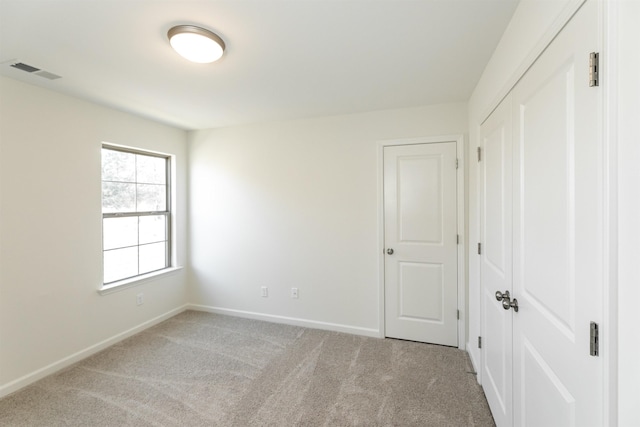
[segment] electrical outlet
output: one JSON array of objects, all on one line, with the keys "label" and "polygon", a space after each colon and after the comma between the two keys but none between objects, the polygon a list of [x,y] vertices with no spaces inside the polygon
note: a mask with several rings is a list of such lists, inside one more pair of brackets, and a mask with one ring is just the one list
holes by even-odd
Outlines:
[{"label": "electrical outlet", "polygon": [[138,306],[143,304],[144,302],[144,294],[142,293],[138,293],[136,297],[136,303]]},{"label": "electrical outlet", "polygon": [[296,299],[298,299],[298,288],[294,287],[292,288],[291,289],[291,298]]},{"label": "electrical outlet", "polygon": [[268,297],[268,287],[264,286],[262,287],[261,288],[261,296],[264,297]]}]

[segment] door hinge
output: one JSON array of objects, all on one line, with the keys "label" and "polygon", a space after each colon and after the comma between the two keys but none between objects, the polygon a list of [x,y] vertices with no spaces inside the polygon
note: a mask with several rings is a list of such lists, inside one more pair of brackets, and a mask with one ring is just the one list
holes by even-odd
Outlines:
[{"label": "door hinge", "polygon": [[459,321],[460,317],[460,312],[461,311],[457,310],[457,318]]},{"label": "door hinge", "polygon": [[477,246],[477,252],[480,256],[481,252],[481,243],[478,243]]},{"label": "door hinge", "polygon": [[456,243],[459,244],[460,242],[460,236],[458,235],[456,235]]},{"label": "door hinge", "polygon": [[599,356],[599,327],[597,323],[591,321],[590,326],[590,356]]},{"label": "door hinge", "polygon": [[478,338],[478,348],[482,348],[482,339],[480,335]]},{"label": "door hinge", "polygon": [[481,160],[481,156],[482,158],[481,153],[481,147],[477,147],[477,161],[480,162]]},{"label": "door hinge", "polygon": [[591,52],[589,62],[589,87],[599,86],[599,53],[595,52]]},{"label": "door hinge", "polygon": [[459,167],[459,161],[460,160],[456,159],[456,169],[460,168]]}]

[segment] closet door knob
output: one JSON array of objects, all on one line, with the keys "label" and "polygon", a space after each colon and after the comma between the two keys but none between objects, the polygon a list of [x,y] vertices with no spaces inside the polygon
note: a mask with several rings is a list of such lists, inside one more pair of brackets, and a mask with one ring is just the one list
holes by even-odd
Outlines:
[{"label": "closet door knob", "polygon": [[518,303],[517,299],[514,298],[513,300],[506,299],[502,301],[503,308],[506,310],[510,309],[508,308],[513,308],[514,312],[518,312],[519,308],[518,307]]},{"label": "closet door knob", "polygon": [[388,248],[386,252],[389,255],[393,255],[394,251],[392,248]]},{"label": "closet door knob", "polygon": [[510,294],[508,290],[503,293],[500,291],[496,291],[495,296],[497,301],[509,300],[510,298]]}]

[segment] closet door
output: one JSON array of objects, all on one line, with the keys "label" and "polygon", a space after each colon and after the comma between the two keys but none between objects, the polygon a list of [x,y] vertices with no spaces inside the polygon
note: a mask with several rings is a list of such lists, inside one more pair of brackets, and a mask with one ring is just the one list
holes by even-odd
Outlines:
[{"label": "closet door", "polygon": [[599,87],[589,87],[589,53],[598,50],[597,2],[588,0],[512,91],[514,139],[513,270],[513,296],[518,300],[519,312],[513,312],[513,390],[514,426],[578,426],[603,425],[603,365],[600,357],[590,355],[590,321],[601,323],[603,274],[603,157],[599,125]]},{"label": "closet door", "polygon": [[513,292],[512,285],[512,151],[511,100],[509,95],[482,125],[480,143],[482,160],[479,164],[480,179],[481,221],[481,240],[483,244],[480,256],[481,284],[482,342],[482,378],[485,394],[498,427],[512,425],[512,316],[511,311],[504,310],[501,302],[496,297],[496,291],[504,295]]}]

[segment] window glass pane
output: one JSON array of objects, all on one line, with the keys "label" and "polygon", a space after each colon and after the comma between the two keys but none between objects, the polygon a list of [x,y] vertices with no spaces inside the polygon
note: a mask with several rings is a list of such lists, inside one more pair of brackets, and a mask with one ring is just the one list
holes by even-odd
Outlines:
[{"label": "window glass pane", "polygon": [[102,181],[135,182],[135,155],[131,153],[122,152],[106,149],[102,149]]},{"label": "window glass pane", "polygon": [[104,283],[107,283],[131,277],[138,275],[138,246],[129,248],[109,250],[104,252]]},{"label": "window glass pane", "polygon": [[136,197],[135,190],[135,184],[131,184],[110,182],[102,182],[102,209],[103,213],[126,212],[130,212],[135,211],[135,201]]},{"label": "window glass pane", "polygon": [[141,274],[165,268],[167,266],[166,261],[166,248],[167,246],[165,242],[157,243],[139,246],[140,263],[139,272]]},{"label": "window glass pane", "polygon": [[162,215],[158,216],[143,216],[139,217],[139,244],[144,244],[158,242],[166,240],[166,216]]},{"label": "window glass pane", "polygon": [[137,167],[137,176],[136,181],[139,183],[162,184],[166,184],[166,170],[167,160],[163,158],[141,155],[137,155],[136,159]]},{"label": "window glass pane", "polygon": [[119,217],[117,218],[103,218],[103,249],[106,250],[131,246],[138,245],[138,217]]},{"label": "window glass pane", "polygon": [[137,184],[137,212],[160,211],[166,211],[166,186],[162,185],[146,184]]},{"label": "window glass pane", "polygon": [[[103,232],[104,283],[111,283],[169,267],[167,260],[169,244],[168,226],[169,215],[155,215],[131,216],[137,212],[168,212],[168,158],[139,153],[122,151],[117,149],[102,148],[102,170]],[[120,213],[128,215],[110,215]]]}]

